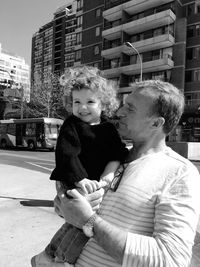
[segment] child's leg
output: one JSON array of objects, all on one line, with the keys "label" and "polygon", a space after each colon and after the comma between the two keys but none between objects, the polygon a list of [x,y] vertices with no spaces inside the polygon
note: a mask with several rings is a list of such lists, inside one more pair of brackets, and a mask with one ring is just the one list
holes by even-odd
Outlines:
[{"label": "child's leg", "polygon": [[34,267],[43,267],[47,266],[49,267],[53,267],[53,262],[51,258],[47,255],[46,255],[45,251],[42,251],[42,252],[38,254],[31,258],[31,266]]},{"label": "child's leg", "polygon": [[34,256],[33,258],[32,256],[31,262],[31,266],[34,267],[72,267],[75,266],[68,263],[63,263],[55,262],[48,257],[44,251],[39,254]]},{"label": "child's leg", "polygon": [[[53,258],[55,258],[55,252],[60,244],[63,238],[67,232],[72,226],[70,224],[66,223],[62,225],[62,226],[56,233],[51,240],[49,244],[45,249],[46,254],[50,257]],[[63,192],[64,193],[68,190],[68,186],[62,182],[58,181],[56,181],[56,189],[57,193]]]},{"label": "child's leg", "polygon": [[53,237],[48,245],[45,249],[46,254],[52,258],[54,258],[56,257],[55,253],[60,245],[60,244],[62,241],[62,240],[66,234],[73,226],[67,223],[66,223],[61,226],[61,227],[56,233]]},{"label": "child's leg", "polygon": [[82,230],[79,229],[75,227],[71,227],[67,232],[63,238],[55,253],[56,259],[56,261],[67,262],[73,264],[75,263],[81,252],[83,248],[87,242],[89,238],[85,236],[85,235]]},{"label": "child's leg", "polygon": [[[67,223],[65,223],[56,233],[52,239],[49,245],[46,247],[45,251],[47,255],[54,259],[58,262],[66,262],[74,264],[76,261],[86,243],[87,243],[88,239],[83,232],[79,229]],[[68,187],[68,186],[61,182],[56,181],[56,188],[57,192],[62,192],[66,193],[69,188]]]}]

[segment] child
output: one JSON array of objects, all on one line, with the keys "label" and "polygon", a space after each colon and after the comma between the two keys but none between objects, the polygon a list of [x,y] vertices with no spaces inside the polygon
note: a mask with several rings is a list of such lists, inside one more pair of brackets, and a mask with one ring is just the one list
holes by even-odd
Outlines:
[{"label": "child", "polygon": [[[107,121],[102,115],[111,116],[118,106],[114,84],[100,76],[98,69],[91,67],[82,66],[69,69],[67,73],[61,77],[61,82],[65,87],[65,94],[72,97],[72,115],[65,120],[61,128],[57,142],[56,153],[56,166],[51,175],[50,180],[56,180],[57,190],[61,190],[65,192],[70,189],[77,187],[82,194],[86,194],[91,193],[104,186],[109,186],[114,177],[114,174],[119,165],[125,158],[128,150],[122,142],[113,124]],[[83,247],[88,240],[82,231],[69,224],[65,223],[54,236],[45,250],[46,254],[55,262],[66,262],[74,264],[80,254]]]}]

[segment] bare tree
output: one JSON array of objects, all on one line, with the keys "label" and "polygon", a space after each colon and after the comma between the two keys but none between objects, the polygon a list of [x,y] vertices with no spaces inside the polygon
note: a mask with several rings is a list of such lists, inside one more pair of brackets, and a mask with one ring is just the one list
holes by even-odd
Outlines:
[{"label": "bare tree", "polygon": [[65,109],[63,105],[63,89],[59,82],[59,76],[51,72],[47,72],[43,74],[39,73],[38,73],[34,76],[34,80],[32,84],[32,91],[30,101],[26,108],[26,112],[30,113],[29,114],[28,116],[32,116],[33,115],[39,117],[43,116],[48,117],[52,117],[63,118],[67,115]]}]

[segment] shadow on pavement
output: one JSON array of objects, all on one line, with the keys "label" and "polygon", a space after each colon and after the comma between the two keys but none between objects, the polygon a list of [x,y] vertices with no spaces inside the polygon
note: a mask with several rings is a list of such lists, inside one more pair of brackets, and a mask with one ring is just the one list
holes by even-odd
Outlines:
[{"label": "shadow on pavement", "polygon": [[50,207],[54,207],[54,202],[52,200],[48,200],[34,199],[24,198],[20,198],[8,196],[0,196],[0,198],[6,199],[21,200],[20,203],[21,205],[26,206],[31,206],[36,207],[34,206]]},{"label": "shadow on pavement", "polygon": [[32,207],[38,206],[42,207],[40,206],[45,207],[54,207],[53,201],[47,200],[28,200],[26,201],[20,201],[20,204],[24,206],[31,206],[29,207],[33,206]]}]

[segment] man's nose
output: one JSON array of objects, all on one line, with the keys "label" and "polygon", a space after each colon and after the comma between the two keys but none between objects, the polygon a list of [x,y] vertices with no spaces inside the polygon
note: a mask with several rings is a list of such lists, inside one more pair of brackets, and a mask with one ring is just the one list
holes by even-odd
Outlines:
[{"label": "man's nose", "polygon": [[124,110],[123,106],[119,108],[116,114],[118,118],[124,117],[125,116],[124,111]]}]

